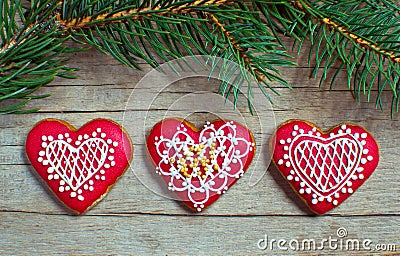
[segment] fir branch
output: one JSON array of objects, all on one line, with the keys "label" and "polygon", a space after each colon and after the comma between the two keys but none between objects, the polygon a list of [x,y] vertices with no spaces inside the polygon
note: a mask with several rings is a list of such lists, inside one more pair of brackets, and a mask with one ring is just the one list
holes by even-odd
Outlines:
[{"label": "fir branch", "polygon": [[[266,9],[265,13],[275,18],[279,22],[273,23],[272,28],[278,31],[283,31],[299,40],[299,52],[303,41],[308,38],[311,43],[309,58],[309,64],[314,59],[315,64],[312,76],[316,76],[321,67],[323,71],[320,86],[328,79],[328,71],[332,69],[334,62],[341,61],[339,68],[332,77],[330,83],[332,87],[341,68],[345,68],[348,76],[348,86],[359,101],[361,94],[366,94],[369,101],[373,91],[377,91],[376,102],[376,107],[384,108],[381,97],[385,87],[389,87],[393,96],[392,105],[392,113],[399,110],[400,52],[399,46],[400,40],[400,29],[398,25],[400,9],[393,1],[364,1],[360,0],[342,1],[318,1],[298,0],[283,4],[278,1],[273,1],[277,7],[273,9]],[[254,0],[259,5],[266,5],[260,1]]]},{"label": "fir branch", "polygon": [[[137,61],[143,59],[152,66],[157,66],[159,62],[156,56],[165,61],[190,55],[194,56],[198,54],[222,57],[239,64],[241,73],[244,79],[236,81],[234,85],[222,82],[219,91],[227,97],[232,92],[236,103],[238,93],[243,82],[250,82],[247,71],[259,82],[259,86],[265,95],[269,97],[265,86],[275,92],[269,81],[277,81],[285,86],[290,87],[286,81],[279,76],[278,66],[290,66],[294,63],[287,60],[290,56],[286,54],[282,46],[271,33],[268,27],[261,20],[257,11],[251,9],[240,1],[215,0],[201,1],[196,0],[155,2],[149,1],[127,1],[118,2],[99,2],[92,5],[81,6],[79,13],[69,10],[78,3],[74,1],[65,2],[57,23],[76,38],[81,38],[101,51],[109,53],[124,64],[134,67],[139,68]],[[233,77],[225,77],[226,82]],[[251,96],[251,87],[247,93]]]},{"label": "fir branch", "polygon": [[143,19],[144,16],[149,17],[156,15],[164,15],[168,16],[172,14],[185,14],[189,12],[195,12],[197,7],[202,7],[206,6],[226,4],[233,1],[225,0],[210,0],[206,1],[200,0],[196,0],[196,1],[184,3],[181,5],[172,6],[168,8],[162,8],[159,4],[159,6],[146,7],[142,8],[128,8],[122,11],[112,11],[110,12],[92,16],[88,16],[81,18],[64,19],[60,19],[61,16],[58,13],[58,20],[56,21],[62,29],[67,29],[89,28],[94,25],[100,26],[105,25],[109,23],[118,23],[126,19],[137,20]]},{"label": "fir branch", "polygon": [[68,77],[73,70],[63,65],[66,59],[57,57],[67,49],[62,44],[69,38],[62,38],[59,31],[53,26],[54,22],[51,16],[54,9],[48,8],[50,1],[40,1],[32,2],[30,10],[25,13],[19,1],[2,1],[0,4],[0,11],[2,15],[0,19],[0,107],[0,113],[25,113],[35,111],[38,109],[24,109],[25,104],[34,99],[45,97],[48,95],[32,95],[40,86],[50,83],[56,76],[63,77]]}]

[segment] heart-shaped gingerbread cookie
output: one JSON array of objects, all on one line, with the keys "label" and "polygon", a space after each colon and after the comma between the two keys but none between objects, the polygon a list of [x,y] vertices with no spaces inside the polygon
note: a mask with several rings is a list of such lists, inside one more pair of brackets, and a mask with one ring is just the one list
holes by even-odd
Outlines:
[{"label": "heart-shaped gingerbread cookie", "polygon": [[45,119],[37,124],[28,134],[26,144],[26,152],[32,165],[39,175],[61,202],[77,214],[81,214],[93,206],[104,197],[114,184],[122,175],[128,167],[133,155],[133,150],[129,135],[117,124],[107,119],[96,119],[86,124],[77,130],[66,122],[54,119]]},{"label": "heart-shaped gingerbread cookie", "polygon": [[311,210],[318,214],[324,214],[339,205],[358,189],[369,177],[377,167],[379,159],[379,150],[376,142],[372,135],[362,127],[352,124],[340,124],[325,133],[311,123],[299,120],[290,120],[279,127],[271,140],[275,143],[273,160],[278,169],[295,191],[305,202]]},{"label": "heart-shaped gingerbread cookie", "polygon": [[184,204],[194,211],[202,211],[214,202],[243,175],[254,157],[255,147],[254,139],[250,131],[239,123],[233,121],[217,120],[207,123],[200,132],[193,124],[181,119],[165,119],[154,126],[148,137],[147,144],[149,153],[156,167],[156,172],[163,178],[169,189],[177,194]]}]

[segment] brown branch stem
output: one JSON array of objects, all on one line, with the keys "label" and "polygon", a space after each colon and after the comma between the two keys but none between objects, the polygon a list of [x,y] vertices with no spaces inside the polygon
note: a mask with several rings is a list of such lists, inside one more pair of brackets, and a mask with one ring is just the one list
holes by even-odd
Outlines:
[{"label": "brown branch stem", "polygon": [[[122,20],[117,18],[131,16],[130,20],[138,20],[144,17],[150,17],[154,14],[160,15],[181,14],[189,13],[194,11],[194,7],[215,5],[228,4],[234,2],[231,0],[210,0],[206,1],[202,0],[198,0],[191,3],[187,3],[179,6],[163,9],[158,6],[154,7],[140,8],[142,9],[135,8],[114,13],[113,14],[109,13],[102,14],[95,17],[89,16],[82,19],[77,18],[68,20],[61,20],[58,14],[57,22],[59,26],[66,30],[71,29],[85,28],[90,27],[93,23],[97,25],[105,24],[110,23],[118,23]],[[98,22],[106,19],[110,20],[106,22]]]},{"label": "brown branch stem", "polygon": [[[331,19],[327,17],[322,18],[318,18],[314,17],[314,19],[317,19],[323,24],[326,24],[330,29],[335,30],[345,35],[352,40],[362,48],[374,51],[378,54],[382,56],[391,60],[396,63],[400,63],[400,56],[396,56],[394,52],[380,48],[379,45],[376,44],[353,33],[343,26],[340,25]],[[291,4],[296,8],[308,14],[307,8],[311,8],[309,6],[305,6],[298,1],[292,1]]]}]

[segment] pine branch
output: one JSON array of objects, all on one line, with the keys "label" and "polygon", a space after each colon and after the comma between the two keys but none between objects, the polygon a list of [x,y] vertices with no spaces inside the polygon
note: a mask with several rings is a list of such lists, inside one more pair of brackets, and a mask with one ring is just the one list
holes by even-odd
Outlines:
[{"label": "pine branch", "polygon": [[63,77],[69,77],[69,73],[73,70],[64,66],[65,58],[58,58],[59,54],[67,50],[63,45],[64,41],[69,38],[61,38],[61,34],[54,25],[54,20],[51,16],[54,9],[49,9],[48,4],[52,1],[36,1],[30,5],[30,10],[24,13],[20,1],[2,1],[0,4],[1,15],[0,21],[0,113],[24,113],[36,111],[38,109],[24,109],[25,104],[31,100],[48,96],[48,95],[31,96],[40,86],[50,83],[56,76]]},{"label": "pine branch", "polygon": [[[284,4],[276,2],[276,9],[267,9],[266,14],[280,22],[274,23],[273,28],[277,31],[282,31],[298,39],[300,48],[303,41],[308,38],[312,45],[309,56],[309,63],[313,57],[315,64],[312,76],[316,76],[320,67],[323,71],[320,86],[328,79],[327,74],[335,62],[340,61],[340,66],[331,79],[330,83],[332,87],[338,74],[342,68],[346,69],[348,77],[348,87],[352,90],[355,97],[360,100],[360,94],[366,94],[369,101],[373,90],[377,91],[376,107],[383,108],[382,95],[385,88],[389,87],[393,95],[392,106],[392,113],[397,112],[399,107],[400,50],[399,48],[400,36],[399,20],[400,8],[392,1],[313,1],[299,0]],[[256,1],[259,5],[261,1]]]},{"label": "pine branch", "polygon": [[[189,0],[185,1],[140,1],[98,2],[80,6],[80,12],[71,11],[80,1],[65,1],[64,6],[57,22],[61,28],[65,29],[76,38],[82,38],[88,43],[96,47],[103,52],[107,52],[126,65],[139,68],[138,60],[143,59],[154,67],[159,65],[158,56],[164,61],[189,55],[193,56],[198,54],[222,57],[239,64],[243,79],[235,80],[235,84],[230,84],[232,77],[224,77],[225,81],[221,83],[220,92],[227,97],[233,92],[235,103],[243,82],[250,82],[248,72],[259,82],[259,86],[266,96],[270,97],[264,87],[274,90],[268,81],[277,81],[285,86],[290,87],[286,81],[279,76],[278,66],[289,66],[294,64],[287,60],[289,56],[271,33],[268,27],[261,20],[258,12],[249,8],[240,1],[216,0],[200,1]],[[251,99],[251,87],[248,92],[249,100]]]}]

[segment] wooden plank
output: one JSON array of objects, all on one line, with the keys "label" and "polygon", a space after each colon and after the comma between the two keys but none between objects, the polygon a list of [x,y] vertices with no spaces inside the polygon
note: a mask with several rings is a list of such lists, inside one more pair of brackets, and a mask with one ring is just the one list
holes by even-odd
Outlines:
[{"label": "wooden plank", "polygon": [[[314,250],[315,254],[327,254],[344,255],[375,252],[363,249],[357,250],[346,250],[349,239],[357,240],[361,244],[368,238],[371,242],[370,247],[374,248],[376,244],[399,244],[398,227],[398,217],[383,217],[379,216],[363,217],[323,217],[319,218],[305,217],[299,217],[293,222],[293,217],[277,216],[239,216],[235,217],[179,216],[131,214],[75,217],[67,216],[25,213],[0,213],[2,224],[6,231],[2,233],[3,240],[0,246],[0,254],[38,254],[45,255],[57,253],[64,254],[90,254],[103,255],[107,254],[140,255],[220,255],[233,254],[238,255],[285,254],[302,253],[310,255],[310,251],[289,251],[279,250],[275,242],[273,249],[269,247],[264,250],[258,248],[259,240],[267,236],[269,243],[272,239],[297,240],[307,248],[308,244],[302,243],[304,239],[314,239],[319,247],[322,239],[338,239],[337,244],[341,240],[344,245],[335,250],[330,250],[327,242],[323,245],[324,250]],[[337,236],[338,228],[346,228],[348,235],[342,239]]]}]

